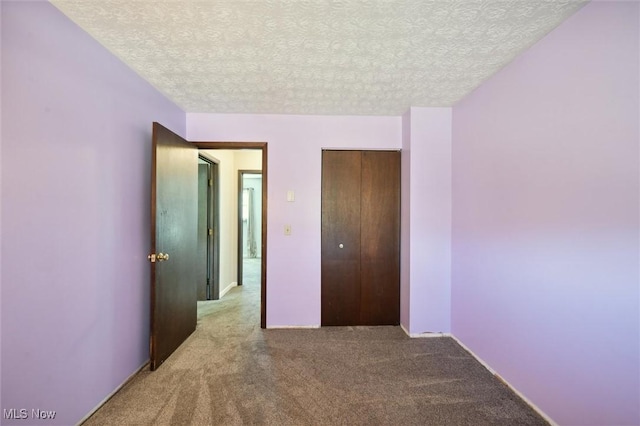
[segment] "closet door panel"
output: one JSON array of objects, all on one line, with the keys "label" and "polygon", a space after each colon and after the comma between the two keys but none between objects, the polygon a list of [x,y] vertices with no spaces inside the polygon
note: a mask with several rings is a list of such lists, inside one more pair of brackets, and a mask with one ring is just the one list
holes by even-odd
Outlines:
[{"label": "closet door panel", "polygon": [[360,294],[361,300],[360,323],[370,325],[399,325],[400,240],[400,153],[388,151],[362,151],[361,172],[361,273]]},{"label": "closet door panel", "polygon": [[359,323],[360,299],[360,232],[361,154],[357,151],[323,151],[322,164],[322,228],[321,307],[321,325],[353,325]]}]

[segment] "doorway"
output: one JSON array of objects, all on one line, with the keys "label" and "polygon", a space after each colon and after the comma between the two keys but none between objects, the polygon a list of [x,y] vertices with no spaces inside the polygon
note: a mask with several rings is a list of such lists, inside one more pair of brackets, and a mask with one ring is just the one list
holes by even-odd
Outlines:
[{"label": "doorway", "polygon": [[247,150],[258,150],[263,171],[262,190],[262,233],[260,287],[260,327],[266,329],[266,278],[267,142],[246,143],[238,142],[190,142],[154,121],[152,129],[151,193],[151,231],[150,252],[147,257],[151,265],[150,308],[150,369],[155,370],[178,348],[195,329],[197,320],[196,265],[198,241],[198,156],[206,149]]},{"label": "doorway", "polygon": [[[198,148],[200,154],[210,158],[221,156],[226,151],[235,152],[239,158],[243,156],[243,151],[257,154],[257,163],[252,164],[248,167],[241,168],[242,171],[250,171],[260,176],[259,193],[254,191],[254,205],[259,206],[254,212],[254,235],[257,234],[256,251],[256,257],[253,261],[256,265],[256,271],[258,275],[256,285],[260,285],[260,322],[261,328],[266,328],[266,308],[267,286],[266,272],[267,258],[267,166],[267,142],[192,142]],[[218,227],[219,231],[218,239],[224,230],[233,229],[234,233],[233,237],[236,241],[240,241],[239,233],[243,233],[236,224],[237,219],[241,213],[234,213],[233,223],[226,223],[220,215]],[[228,202],[223,193],[223,177],[225,173],[221,162],[218,166],[219,178],[218,182],[218,205],[220,210]],[[234,267],[236,274],[236,283],[240,286],[243,282],[243,269],[239,261],[244,257],[240,255],[240,243],[233,250],[238,257],[234,261]],[[223,297],[225,284],[220,276],[218,293]],[[218,248],[221,257],[226,252],[221,239]],[[234,171],[234,186],[237,181],[237,167]],[[234,207],[239,209],[239,201],[233,200]],[[221,258],[219,271],[223,269]],[[234,198],[239,191],[235,191]],[[238,164],[243,164],[242,160]]]},{"label": "doorway", "polygon": [[261,210],[262,196],[262,170],[238,170],[238,264],[237,268],[238,272],[238,285],[242,285],[246,282],[255,283],[259,280],[260,260],[260,253],[258,248],[262,246],[261,237],[261,224],[259,218]]},{"label": "doorway", "polygon": [[219,300],[219,265],[220,261],[219,238],[219,205],[218,198],[219,188],[218,163],[200,154],[198,160],[198,243],[197,276],[197,301]]}]

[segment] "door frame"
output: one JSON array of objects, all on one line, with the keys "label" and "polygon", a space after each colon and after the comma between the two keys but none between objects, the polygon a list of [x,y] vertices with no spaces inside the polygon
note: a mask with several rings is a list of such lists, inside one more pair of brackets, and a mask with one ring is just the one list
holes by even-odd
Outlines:
[{"label": "door frame", "polygon": [[207,186],[207,220],[208,228],[212,230],[212,237],[207,244],[207,274],[210,275],[210,281],[209,292],[206,296],[206,300],[219,300],[219,273],[220,255],[219,224],[219,177],[218,162],[199,153],[198,158],[208,164],[208,178],[211,184]]},{"label": "door frame", "polygon": [[[353,326],[400,325],[400,312],[401,184],[402,169],[401,150],[393,149],[322,149],[321,222],[321,326]],[[385,169],[390,173],[376,187],[373,170]],[[329,154],[358,154],[348,162],[345,155],[339,155],[330,162]],[[374,158],[384,153],[384,163],[375,165]],[[355,192],[357,197],[356,208],[350,205]],[[375,211],[379,215],[377,222],[369,216]],[[386,194],[377,203],[375,195]],[[348,243],[343,246],[341,239],[345,237]],[[392,197],[385,193],[390,190],[394,191]],[[365,180],[365,169],[371,177]],[[380,285],[373,290],[372,282]],[[369,263],[368,267],[362,268],[365,261]],[[357,281],[357,286],[346,285]],[[349,185],[348,179],[358,185]],[[380,239],[381,234],[390,238]],[[341,213],[335,216],[335,209]],[[364,231],[374,229],[374,233]],[[377,257],[384,251],[383,257]],[[379,265],[385,265],[381,270]]]},{"label": "door frame", "polygon": [[242,214],[243,202],[242,198],[243,192],[243,178],[245,174],[257,174],[262,175],[262,170],[249,170],[243,169],[238,171],[238,226],[237,236],[238,242],[238,250],[237,269],[238,273],[237,282],[238,286],[243,285],[243,246],[244,242],[243,221]]},{"label": "door frame", "polygon": [[257,150],[261,150],[262,158],[262,212],[261,217],[261,275],[260,324],[261,328],[266,328],[267,275],[267,203],[268,199],[267,195],[268,183],[268,142],[240,142],[194,141],[193,144],[200,150],[244,150],[248,149]]}]

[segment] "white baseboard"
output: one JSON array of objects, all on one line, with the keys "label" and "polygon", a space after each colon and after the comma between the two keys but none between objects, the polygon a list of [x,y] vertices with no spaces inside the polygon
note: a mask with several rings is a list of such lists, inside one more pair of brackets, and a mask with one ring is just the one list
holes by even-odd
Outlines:
[{"label": "white baseboard", "polygon": [[98,410],[119,391],[127,384],[132,380],[135,375],[136,375],[148,365],[149,365],[149,360],[146,360],[142,365],[131,374],[117,387],[108,395],[101,401],[86,415],[78,422],[76,426],[78,426],[82,424]]},{"label": "white baseboard", "polygon": [[412,333],[410,333],[402,324],[400,325],[405,334],[411,338],[423,338],[444,337],[452,337],[451,333],[435,332],[434,332]]},{"label": "white baseboard", "polygon": [[267,325],[267,329],[319,329],[321,325],[269,325],[268,327]]},{"label": "white baseboard", "polygon": [[535,404],[517,389],[506,380],[502,377],[481,358],[471,350],[458,339],[454,335],[450,335],[458,344],[470,354],[493,375],[504,384],[543,418],[546,421],[552,426],[557,426],[559,425],[555,422]]},{"label": "white baseboard", "polygon": [[237,282],[232,282],[232,283],[228,285],[228,286],[221,290],[219,294],[219,298],[221,298],[232,289],[232,288],[237,287]]},{"label": "white baseboard", "polygon": [[535,411],[546,421],[552,426],[559,426],[554,421],[535,404],[517,389],[502,377],[482,359],[465,345],[451,333],[434,332],[414,333],[409,333],[402,323],[401,326],[402,330],[411,338],[449,337],[456,341],[459,345],[471,355],[485,368],[493,375],[504,384]]}]

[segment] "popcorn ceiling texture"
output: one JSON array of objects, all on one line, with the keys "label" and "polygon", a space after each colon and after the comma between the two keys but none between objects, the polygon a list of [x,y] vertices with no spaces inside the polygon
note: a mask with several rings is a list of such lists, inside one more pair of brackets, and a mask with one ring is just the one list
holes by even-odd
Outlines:
[{"label": "popcorn ceiling texture", "polygon": [[280,0],[238,1],[78,1],[52,0],[53,4],[107,48],[187,112],[371,115],[401,115],[411,106],[436,107],[451,106],[584,5],[582,1],[503,0],[459,1],[394,0],[382,1],[306,1]]}]

